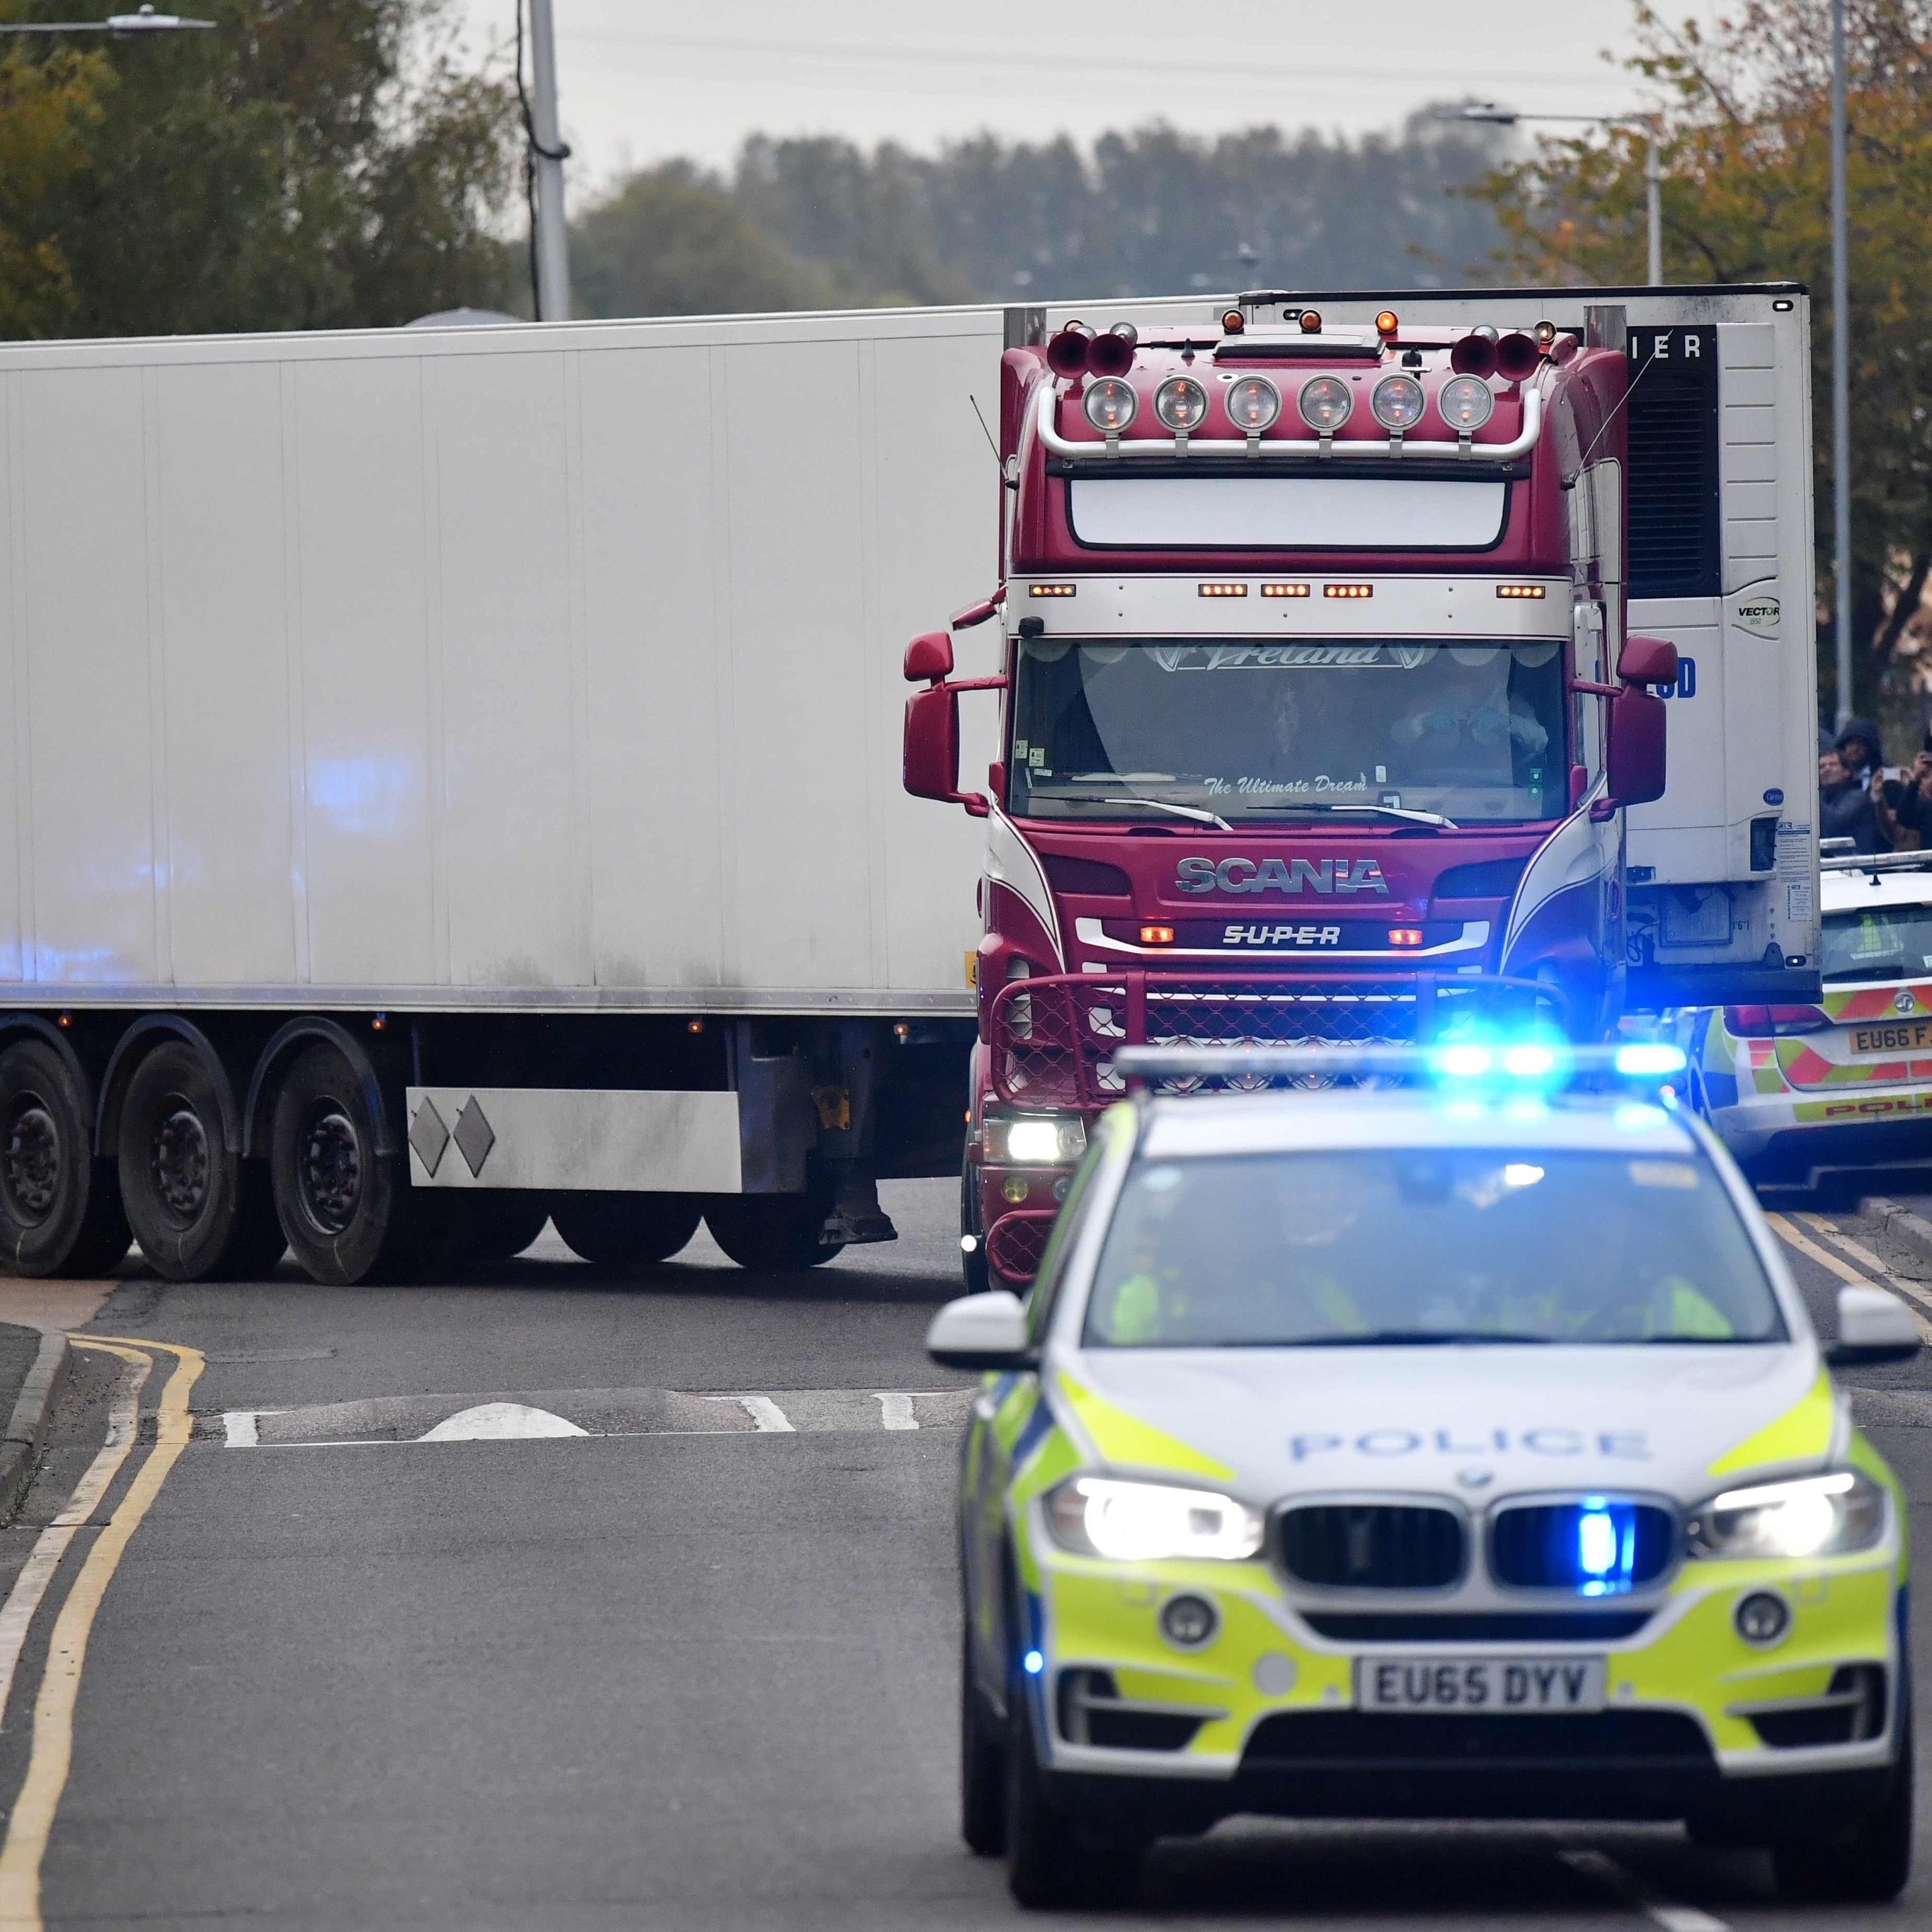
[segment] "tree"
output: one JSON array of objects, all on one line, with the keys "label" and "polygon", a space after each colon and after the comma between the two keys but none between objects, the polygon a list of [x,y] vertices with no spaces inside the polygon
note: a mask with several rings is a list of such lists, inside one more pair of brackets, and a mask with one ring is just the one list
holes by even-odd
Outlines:
[{"label": "tree", "polygon": [[[84,160],[37,204],[68,263],[73,295],[64,331],[94,335],[396,324],[435,308],[500,299],[504,278],[500,225],[514,178],[515,105],[508,82],[458,66],[440,0],[206,0],[196,10],[218,21],[216,31],[113,41],[98,56],[112,72],[84,139]],[[70,10],[71,0],[34,0],[30,16]]]},{"label": "tree", "polygon": [[629,177],[614,193],[593,203],[573,225],[572,242],[574,292],[578,312],[588,316],[617,316],[788,310],[838,306],[852,298],[821,268],[796,261],[776,245],[718,184],[706,180],[688,163],[676,162]]},{"label": "tree", "polygon": [[111,79],[101,58],[63,49],[38,59],[17,44],[0,51],[0,336],[26,337],[56,334],[65,325],[76,307],[72,270],[58,231],[46,218],[46,204],[84,163],[87,132],[100,116],[100,93]]},{"label": "tree", "polygon": [[[1849,0],[1847,164],[1855,691],[1868,698],[1895,691],[1916,670],[1900,657],[1932,568],[1932,0]],[[1691,22],[1675,30],[1640,6],[1635,70],[1654,82],[1664,100],[1665,270],[1667,279],[1720,283],[1791,278],[1829,292],[1828,9],[1810,0],[1748,0],[1737,16],[1706,34]],[[1496,207],[1506,238],[1501,258],[1525,277],[1613,283],[1642,280],[1642,136],[1622,131],[1608,141],[1548,141],[1532,160],[1496,171],[1474,190]],[[1821,583],[1830,581],[1829,310],[1813,314],[1814,393],[1820,400],[1814,466]]]}]

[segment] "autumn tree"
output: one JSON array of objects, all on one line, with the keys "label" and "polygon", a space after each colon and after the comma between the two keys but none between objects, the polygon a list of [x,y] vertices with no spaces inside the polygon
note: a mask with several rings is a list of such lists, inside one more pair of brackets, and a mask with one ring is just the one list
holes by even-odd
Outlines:
[{"label": "autumn tree", "polygon": [[[1853,540],[1852,594],[1856,709],[1899,688],[1912,674],[1900,653],[1932,570],[1932,0],[1848,0],[1848,281]],[[1813,0],[1754,0],[1708,33],[1639,7],[1634,68],[1654,88],[1663,137],[1664,267],[1666,280],[1685,284],[1799,280],[1822,298],[1830,294],[1829,10]],[[1644,136],[1624,129],[1610,138],[1546,140],[1532,160],[1498,170],[1472,191],[1494,205],[1507,238],[1498,258],[1512,278],[1615,284],[1644,280]],[[1822,299],[1814,308],[1814,478],[1820,584],[1831,603],[1830,306]],[[1832,688],[1831,652],[1825,650],[1822,675]]]},{"label": "autumn tree", "polygon": [[77,308],[73,272],[57,220],[50,218],[49,206],[85,163],[88,134],[101,116],[100,94],[112,79],[101,58],[61,48],[44,57],[17,44],[0,50],[0,336],[32,338],[61,332]]}]

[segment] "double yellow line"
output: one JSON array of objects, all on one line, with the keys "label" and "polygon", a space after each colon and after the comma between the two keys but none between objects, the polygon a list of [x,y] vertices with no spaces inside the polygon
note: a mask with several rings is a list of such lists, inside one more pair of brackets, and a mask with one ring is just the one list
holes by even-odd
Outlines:
[{"label": "double yellow line", "polygon": [[69,1544],[110,1490],[138,1438],[140,1395],[154,1368],[157,1349],[176,1358],[159,1401],[156,1441],[86,1558],[55,1622],[35,1706],[28,1768],[0,1846],[0,1932],[42,1932],[40,1868],[71,1765],[74,1714],[88,1640],[98,1611],[125,1549],[191,1436],[189,1393],[206,1365],[200,1351],[174,1344],[117,1337],[74,1336],[75,1347],[119,1358],[127,1365],[105,1443],[68,1504],[42,1534],[0,1612],[0,1715],[28,1626]]}]

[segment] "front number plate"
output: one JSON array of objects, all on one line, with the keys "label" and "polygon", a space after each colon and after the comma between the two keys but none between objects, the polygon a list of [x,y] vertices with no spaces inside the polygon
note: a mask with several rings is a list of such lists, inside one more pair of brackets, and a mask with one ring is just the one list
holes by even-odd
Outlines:
[{"label": "front number plate", "polygon": [[1853,1029],[1852,1038],[1852,1051],[1858,1054],[1876,1053],[1916,1049],[1932,1046],[1932,1021],[1920,1020]]},{"label": "front number plate", "polygon": [[1598,1711],[1605,1705],[1606,1666],[1603,1658],[1460,1658],[1436,1657],[1359,1658],[1356,1665],[1357,1706],[1366,1710],[1514,1712],[1528,1713]]}]

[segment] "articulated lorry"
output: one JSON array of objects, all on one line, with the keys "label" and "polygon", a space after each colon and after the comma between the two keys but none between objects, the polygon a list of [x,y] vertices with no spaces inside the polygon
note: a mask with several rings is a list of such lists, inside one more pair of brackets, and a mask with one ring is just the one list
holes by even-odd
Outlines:
[{"label": "articulated lorry", "polygon": [[[1811,1001],[1819,986],[1807,317],[1800,289],[1243,296],[1216,316],[1023,322],[1001,360],[1001,588],[907,651],[906,784],[985,819],[978,1016],[962,1208],[968,1279],[1030,1280],[1093,1115],[1124,1089],[1112,1056],[1130,1044],[1343,1046],[1433,1040],[1509,1015],[1595,1040],[1628,1012],[1676,1005]],[[962,790],[956,740],[960,691],[998,690],[1001,736],[983,790]],[[1002,662],[991,676],[954,680],[952,634],[999,619]]]},{"label": "articulated lorry", "polygon": [[[702,1222],[746,1265],[808,1266],[891,1233],[879,1180],[962,1173],[970,1268],[1023,1281],[1120,1038],[1406,1038],[1481,980],[1600,1030],[1622,1004],[1806,998],[1816,975],[1804,305],[1797,290],[1405,297],[1386,332],[1374,297],[1198,302],[929,310],[0,346],[0,686],[12,694],[0,822],[0,1264],[34,1274],[101,1271],[129,1248],[176,1279],[256,1272],[282,1255],[332,1282],[474,1264],[520,1250],[546,1219],[586,1258],[633,1269],[676,1253]],[[956,607],[961,628],[916,643],[909,720],[896,715],[904,638]],[[1655,689],[1673,644],[1669,778],[1658,798]]]}]

